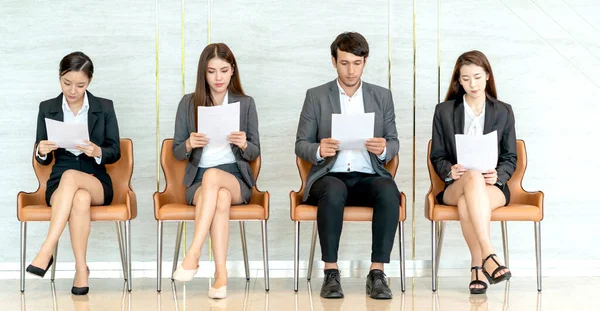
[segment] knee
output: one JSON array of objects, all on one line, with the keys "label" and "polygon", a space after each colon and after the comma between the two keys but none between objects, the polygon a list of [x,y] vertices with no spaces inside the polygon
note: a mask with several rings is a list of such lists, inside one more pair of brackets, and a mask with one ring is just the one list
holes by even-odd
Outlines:
[{"label": "knee", "polygon": [[374,192],[373,195],[377,198],[381,198],[387,200],[399,201],[398,202],[399,205],[400,197],[400,193],[396,184],[394,180],[389,178],[380,178],[374,182],[373,188]]},{"label": "knee", "polygon": [[467,185],[472,186],[476,186],[483,185],[485,184],[485,180],[482,173],[478,171],[474,170],[467,170],[469,171],[465,172],[461,178],[465,178],[466,180]]},{"label": "knee", "polygon": [[219,177],[220,174],[219,169],[212,168],[208,168],[204,173],[202,177],[202,187],[203,189],[210,188],[214,187],[218,185]]},{"label": "knee", "polygon": [[339,206],[343,207],[348,195],[347,187],[343,182],[338,179],[332,178],[331,182],[327,182],[327,187],[320,193],[319,201],[324,200],[327,202],[328,206]]},{"label": "knee", "polygon": [[77,171],[73,169],[69,169],[69,170],[64,171],[60,179],[59,187],[64,187],[75,186],[76,184],[77,177],[78,171]]},{"label": "knee", "polygon": [[217,212],[223,212],[221,213],[227,212],[228,214],[231,204],[231,194],[228,189],[222,188],[218,191],[217,196]]},{"label": "knee", "polygon": [[90,209],[91,203],[91,195],[85,190],[81,190],[81,189],[77,191],[76,192],[73,198],[73,202],[71,212],[71,214],[83,214],[87,213]]}]

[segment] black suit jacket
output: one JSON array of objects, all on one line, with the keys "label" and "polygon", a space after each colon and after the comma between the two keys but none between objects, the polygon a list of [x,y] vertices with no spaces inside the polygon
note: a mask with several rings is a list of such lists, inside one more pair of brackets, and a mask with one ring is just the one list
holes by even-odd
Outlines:
[{"label": "black suit jacket", "polygon": [[[445,180],[451,170],[451,166],[457,163],[455,134],[464,134],[464,110],[462,96],[460,99],[443,102],[437,105],[434,114],[432,136],[432,142],[430,158],[436,172],[442,180]],[[498,181],[505,185],[515,171],[517,158],[516,149],[516,139],[514,115],[511,106],[498,100],[488,97],[486,101],[484,129],[484,135],[497,130],[498,144],[498,150],[499,154],[496,169],[498,176]]]},{"label": "black suit jacket", "polygon": [[[99,170],[105,172],[104,165],[116,162],[120,157],[120,141],[118,124],[112,101],[107,99],[95,97],[89,91],[87,93],[89,103],[88,120],[88,128],[90,141],[99,146],[102,150],[101,165],[97,164],[94,159],[82,154],[78,157],[88,159],[93,161],[84,161],[89,164],[82,168],[84,172],[92,174]],[[45,118],[47,118],[59,121],[64,121],[64,116],[62,108],[62,100],[63,96],[62,93],[54,99],[47,100],[40,103],[37,125],[36,146],[40,141],[48,139],[45,122]],[[58,161],[62,159],[73,158],[73,155],[63,148],[59,148],[52,153],[48,154],[45,161],[36,156],[36,160],[43,165],[47,165],[51,163],[54,155]]]}]

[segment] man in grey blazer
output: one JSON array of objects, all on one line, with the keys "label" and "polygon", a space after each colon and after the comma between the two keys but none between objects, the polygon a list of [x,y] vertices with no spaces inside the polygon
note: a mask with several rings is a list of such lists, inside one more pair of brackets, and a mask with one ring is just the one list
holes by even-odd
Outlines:
[{"label": "man in grey blazer", "polygon": [[[391,299],[392,295],[383,271],[383,263],[389,263],[399,216],[400,193],[390,173],[383,166],[395,157],[399,150],[393,102],[391,92],[384,88],[361,81],[362,72],[367,60],[369,49],[366,39],[360,33],[341,33],[331,45],[332,62],[337,71],[337,79],[307,91],[298,126],[295,148],[296,155],[313,164],[308,176],[303,201],[318,206],[317,223],[322,253],[322,259],[325,263],[325,276],[320,296],[326,298],[343,298],[337,261],[340,236],[342,229],[344,205],[373,206],[371,269],[367,279],[367,293],[373,299]],[[339,150],[339,142],[331,138],[331,126],[332,114],[356,114],[374,112],[374,137],[365,142],[366,150]]]}]

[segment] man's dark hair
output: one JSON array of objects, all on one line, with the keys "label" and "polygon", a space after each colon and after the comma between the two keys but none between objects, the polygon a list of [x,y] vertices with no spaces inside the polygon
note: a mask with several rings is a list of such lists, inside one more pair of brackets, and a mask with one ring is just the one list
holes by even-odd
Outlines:
[{"label": "man's dark hair", "polygon": [[336,39],[332,42],[331,47],[331,54],[337,62],[337,53],[338,49],[345,52],[351,53],[356,56],[364,57],[368,57],[369,53],[369,47],[367,41],[360,33],[354,32],[344,32],[336,37]]}]

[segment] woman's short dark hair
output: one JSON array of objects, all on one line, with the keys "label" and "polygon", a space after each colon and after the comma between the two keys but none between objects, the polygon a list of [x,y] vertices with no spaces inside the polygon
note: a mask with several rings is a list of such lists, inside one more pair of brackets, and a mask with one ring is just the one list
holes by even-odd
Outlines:
[{"label": "woman's short dark hair", "polygon": [[71,71],[81,71],[85,73],[90,80],[91,80],[93,76],[94,68],[93,64],[90,58],[82,52],[78,51],[77,52],[73,52],[65,56],[61,61],[59,67],[59,75],[62,76]]},{"label": "woman's short dark hair", "polygon": [[360,33],[354,32],[345,32],[339,35],[338,35],[331,45],[331,54],[337,62],[337,50],[350,53],[356,56],[363,57],[368,57],[369,53],[369,47],[367,41]]}]

